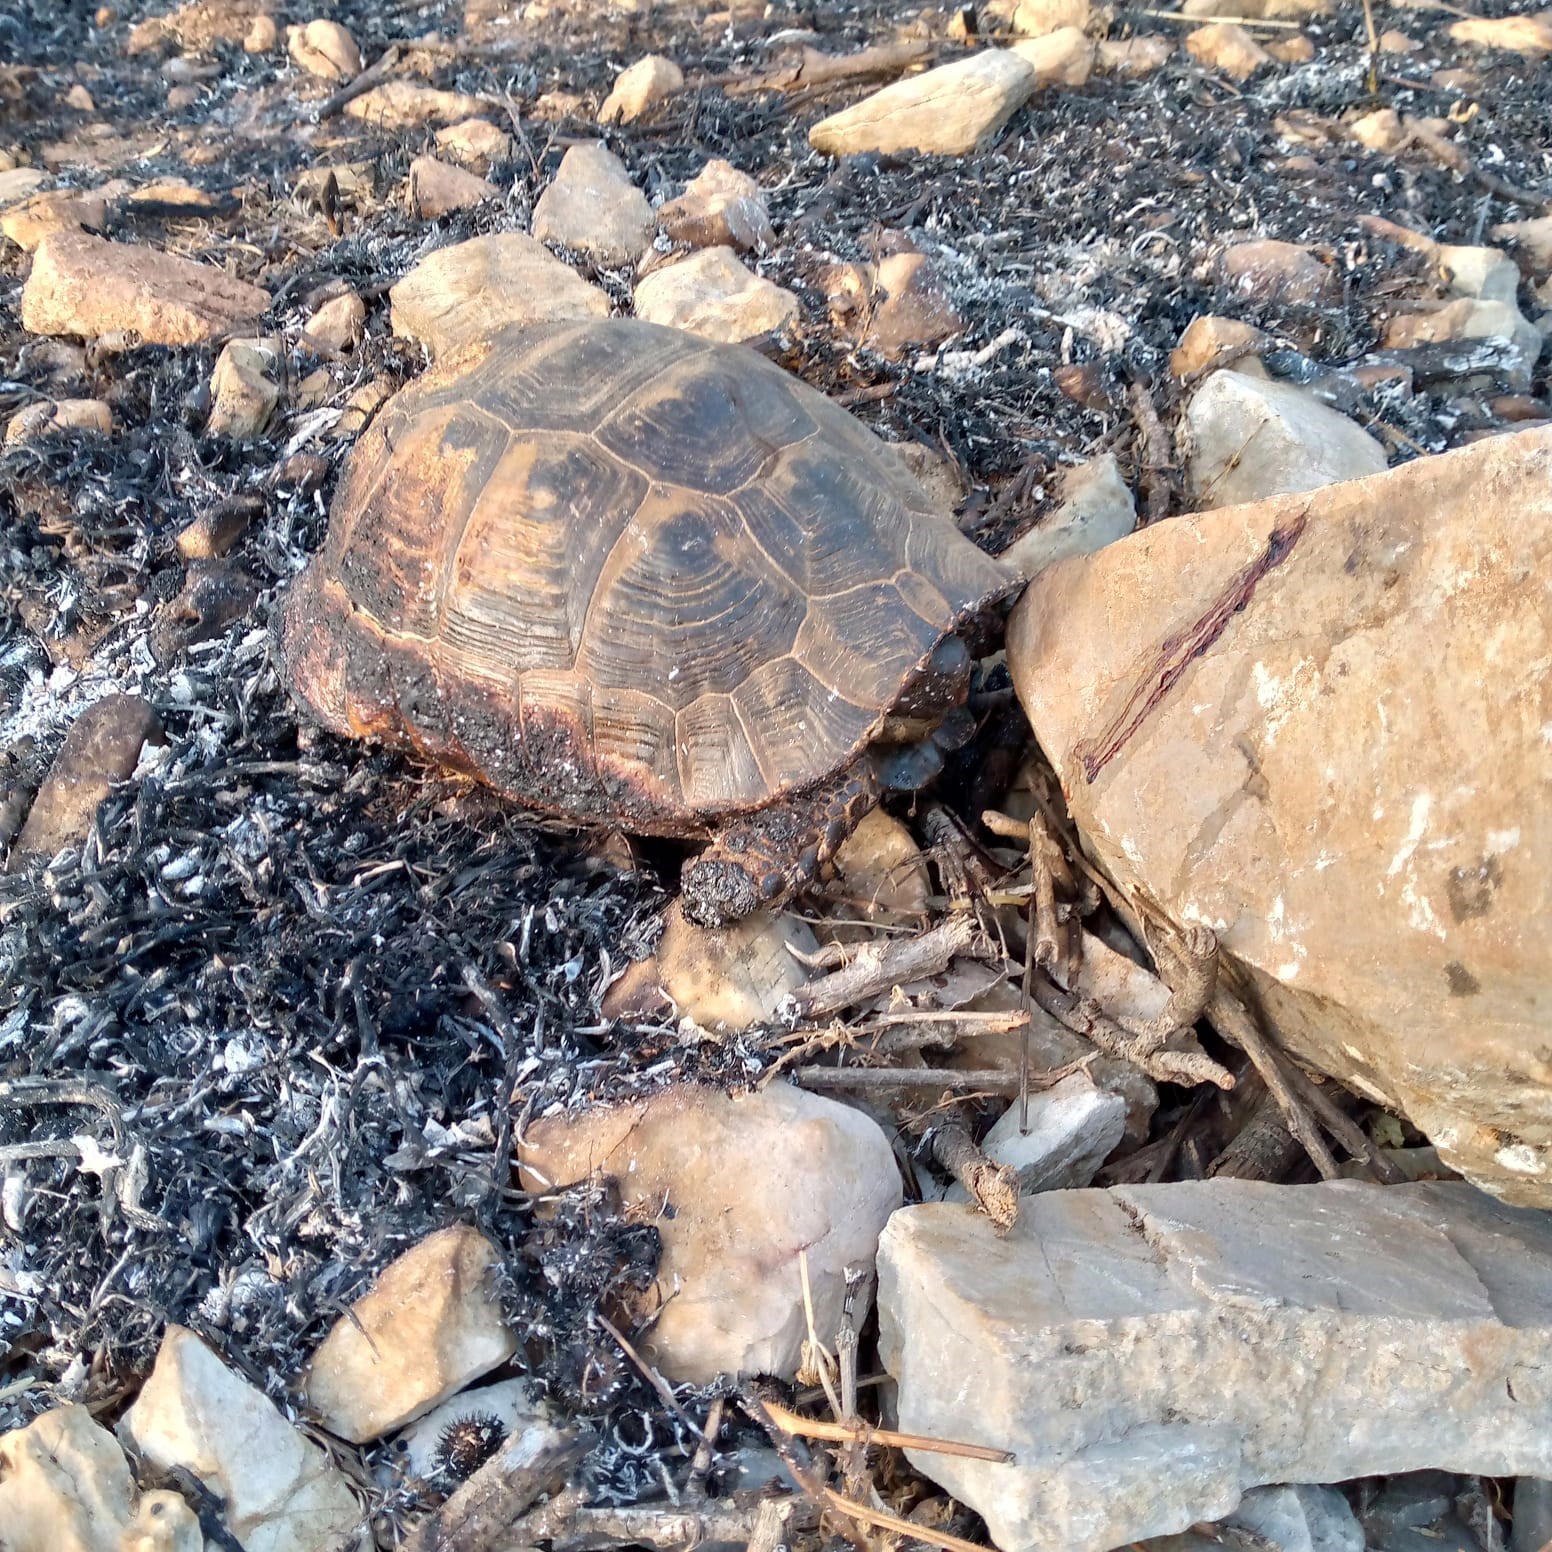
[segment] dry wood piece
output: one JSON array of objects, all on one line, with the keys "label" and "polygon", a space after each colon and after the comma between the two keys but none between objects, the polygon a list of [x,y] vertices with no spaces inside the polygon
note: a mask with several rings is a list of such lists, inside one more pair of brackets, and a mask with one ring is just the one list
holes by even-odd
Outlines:
[{"label": "dry wood piece", "polygon": [[729,96],[771,91],[789,91],[897,75],[927,60],[934,51],[934,45],[927,39],[871,46],[851,55],[831,56],[806,46],[795,62],[742,79],[735,77],[724,84]]},{"label": "dry wood piece", "polygon": [[987,1216],[998,1234],[1006,1234],[1017,1219],[1019,1195],[1017,1171],[1010,1166],[999,1166],[981,1151],[964,1125],[956,1121],[934,1128],[930,1134],[933,1157],[966,1190],[977,1207]]},{"label": "dry wood piece", "polygon": [[1013,1452],[980,1445],[934,1439],[924,1436],[871,1426],[860,1420],[848,1423],[838,1423],[806,1418],[766,1397],[763,1404],[772,1422],[784,1433],[791,1436],[836,1442],[859,1440],[869,1445],[918,1450],[951,1456],[1005,1463],[1015,1459]]},{"label": "dry wood piece", "polygon": [[[492,1552],[510,1552],[544,1543],[554,1552],[581,1552],[585,1549],[637,1546],[677,1549],[712,1542],[771,1546],[770,1537],[774,1530],[777,1546],[797,1530],[811,1527],[818,1520],[817,1510],[797,1499],[768,1498],[761,1492],[740,1493],[723,1500],[691,1506],[656,1504],[610,1507],[584,1505],[582,1490],[569,1487],[513,1524]],[[461,1542],[456,1552],[467,1552]]]},{"label": "dry wood piece", "polygon": [[[962,1069],[915,1067],[879,1068],[855,1067],[830,1067],[813,1065],[796,1068],[791,1075],[800,1086],[816,1092],[883,1091],[893,1089],[934,1089],[963,1094],[1017,1095],[1021,1089],[1021,1075],[1001,1068],[981,1069]],[[1063,1078],[1086,1067],[1093,1057],[1087,1057],[1051,1070],[1027,1075],[1027,1087],[1034,1089],[1053,1087]],[[1163,1053],[1183,1058],[1187,1053]],[[1168,1081],[1185,1081],[1177,1075]]]},{"label": "dry wood piece", "polygon": [[919,937],[864,945],[843,967],[797,990],[785,999],[779,1012],[786,1022],[827,1017],[893,988],[942,972],[958,954],[985,960],[995,959],[998,952],[970,912],[958,912]]},{"label": "dry wood piece", "polygon": [[1147,1024],[1128,1024],[1129,1029],[1161,1044],[1195,1025],[1206,1011],[1216,987],[1218,970],[1218,946],[1215,934],[1205,926],[1193,924],[1177,929],[1173,924],[1145,924],[1145,945],[1154,957],[1160,979],[1170,988],[1170,1001],[1163,1013]]},{"label": "dry wood piece", "polygon": [[320,123],[339,113],[351,102],[382,82],[397,66],[401,53],[399,45],[390,45],[375,62],[322,102],[315,111],[315,120]]}]

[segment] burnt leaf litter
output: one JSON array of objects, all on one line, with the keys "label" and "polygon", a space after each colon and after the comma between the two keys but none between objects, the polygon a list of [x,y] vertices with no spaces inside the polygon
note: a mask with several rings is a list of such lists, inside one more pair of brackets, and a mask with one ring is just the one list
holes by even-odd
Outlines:
[{"label": "burnt leaf litter", "polygon": [[[655,1231],[623,1219],[600,1194],[572,1193],[541,1223],[511,1170],[514,1130],[547,1107],[645,1091],[687,1075],[743,1084],[769,1063],[757,1043],[682,1048],[672,1027],[618,1027],[598,1013],[605,982],[647,943],[664,894],[649,867],[624,875],[573,836],[539,829],[498,800],[405,760],[308,730],[278,687],[266,625],[276,592],[317,546],[347,439],[290,444],[307,411],[247,446],[204,435],[213,350],[98,342],[77,388],[112,400],[117,430],[8,446],[0,456],[0,788],[35,787],[77,710],[111,687],[147,697],[166,736],[77,850],[0,881],[0,1137],[6,1229],[0,1229],[0,1431],[72,1398],[108,1409],[134,1391],[168,1321],[205,1331],[228,1360],[278,1398],[332,1321],[390,1259],[436,1227],[473,1220],[507,1252],[506,1296],[528,1367],[561,1407],[593,1418],[618,1447],[597,1453],[592,1486],[606,1502],[656,1496],[680,1427],[593,1323],[595,1309],[653,1274]],[[804,96],[729,95],[726,81],[778,59],[783,29],[813,32],[832,54],[897,37],[913,7],[783,4],[714,32],[688,7],[618,14],[587,4],[511,28],[506,44],[438,52],[429,79],[524,109],[512,160],[489,173],[509,198],[435,223],[412,220],[394,194],[431,131],[378,132],[342,116],[315,130],[282,51],[253,57],[223,42],[192,106],[169,112],[160,57],[124,54],[125,22],[96,28],[87,5],[0,3],[0,117],[34,161],[82,125],[60,102],[79,65],[124,160],[106,175],[185,178],[239,202],[231,214],[190,220],[114,213],[108,233],[230,263],[276,298],[268,326],[295,338],[311,298],[342,281],[373,303],[426,252],[484,230],[521,229],[568,142],[598,134],[584,119],[546,123],[525,111],[546,90],[602,95],[621,68],[651,50],[680,62],[692,88],[605,137],[655,204],[719,156],[765,185],[779,245],[760,267],[803,304],[782,362],[893,440],[919,440],[949,455],[969,484],[964,526],[994,550],[1039,518],[1058,469],[1109,449],[1135,481],[1143,456],[1127,397],[1141,383],[1168,427],[1179,404],[1166,356],[1196,313],[1222,311],[1265,327],[1295,364],[1344,365],[1374,348],[1387,302],[1420,261],[1356,225],[1376,213],[1464,244],[1523,211],[1467,175],[1346,145],[1289,148],[1277,116],[1380,105],[1456,119],[1475,163],[1522,190],[1547,188],[1552,62],[1484,56],[1487,87],[1472,96],[1433,85],[1436,53],[1382,57],[1378,97],[1370,96],[1361,7],[1308,22],[1317,57],[1235,88],[1177,53],[1152,75],[1043,90],[987,152],[962,158],[820,157],[806,147],[808,125],[867,89],[853,84]],[[883,233],[904,228],[934,257],[967,327],[955,351],[995,349],[980,369],[920,370],[851,346],[830,324],[819,272],[827,262],[874,258]],[[260,591],[252,610],[202,641],[163,630],[188,580],[174,537],[217,504],[246,498],[257,512],[234,557]],[[1340,299],[1251,306],[1226,292],[1213,256],[1238,235],[1319,244],[1337,263]],[[1355,408],[1400,459],[1458,444],[1485,414],[1444,381],[1406,399],[1372,394]],[[16,321],[25,257],[11,245],[0,258],[0,417],[49,392],[58,357]],[[346,2],[330,8],[372,59],[396,39],[461,36],[457,5]],[[332,368],[331,407],[372,381],[403,382],[422,365],[376,303],[367,340]],[[292,191],[310,164],[369,161],[378,193],[329,224]],[[1079,403],[1058,389],[1055,368],[1093,363],[1095,388]],[[1181,30],[1118,7],[1112,36]],[[623,305],[629,277],[577,264]],[[947,10],[923,34],[947,40]]]}]

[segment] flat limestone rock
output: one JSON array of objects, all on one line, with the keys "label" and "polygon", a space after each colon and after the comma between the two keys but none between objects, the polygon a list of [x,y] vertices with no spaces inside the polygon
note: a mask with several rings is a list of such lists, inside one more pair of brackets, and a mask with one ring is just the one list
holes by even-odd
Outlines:
[{"label": "flat limestone rock", "polygon": [[1526,667],[1552,659],[1552,427],[1493,437],[1362,481],[1174,519],[1037,576],[1010,618],[1008,659],[1021,700],[1089,847],[1125,892],[1143,887],[1176,922],[1208,925],[1256,993],[1280,1040],[1302,1060],[1403,1111],[1438,1147],[1444,1162],[1509,1200],[1552,1208],[1552,1075],[1545,1060],[1546,1010],[1552,994],[1552,870],[1552,804],[1545,730],[1552,725],[1552,679]]},{"label": "flat limestone rock", "polygon": [[362,1522],[361,1510],[346,1481],[323,1450],[287,1421],[266,1396],[238,1376],[192,1331],[172,1325],[165,1334],[153,1372],[119,1426],[120,1438],[157,1471],[183,1468],[200,1480],[224,1504],[224,1524],[248,1552],[330,1552]]},{"label": "flat limestone rock", "polygon": [[348,115],[380,128],[409,128],[427,123],[450,124],[478,116],[487,109],[480,99],[462,93],[437,89],[421,83],[401,79],[388,81],[364,93],[347,104],[345,111]]},{"label": "flat limestone rock", "polygon": [[[848,1265],[871,1271],[879,1231],[902,1197],[889,1139],[867,1114],[827,1098],[781,1084],[735,1097],[685,1084],[645,1101],[537,1121],[527,1129],[520,1158],[527,1186],[573,1183],[596,1171],[617,1178],[625,1205],[651,1209],[662,1239],[662,1257],[650,1307],[662,1312],[642,1341],[643,1350],[671,1381],[703,1384],[723,1374],[795,1377],[806,1332],[799,1257],[806,1255],[817,1330],[833,1335],[841,1310]],[[854,1311],[859,1323],[867,1313],[865,1300]]]},{"label": "flat limestone rock", "polygon": [[650,246],[655,218],[645,197],[631,181],[624,164],[601,144],[584,144],[569,148],[552,183],[540,196],[534,208],[532,227],[534,238],[588,254],[605,265],[634,264]]},{"label": "flat limestone rock", "polygon": [[729,246],[703,249],[678,262],[654,271],[639,282],[634,297],[637,317],[725,343],[740,343],[787,328],[797,319],[799,308],[795,295],[748,270]]},{"label": "flat limestone rock", "polygon": [[97,1423],[83,1405],[69,1405],[46,1412],[26,1427],[0,1434],[0,1547],[6,1552],[203,1552],[204,1542],[198,1519],[181,1495],[171,1491],[138,1492],[125,1453],[111,1433]]},{"label": "flat limestone rock", "polygon": [[307,1401],[328,1430],[357,1443],[376,1438],[420,1416],[511,1357],[518,1342],[504,1321],[494,1287],[500,1257],[493,1244],[472,1227],[460,1225],[427,1236],[386,1268],[373,1286],[331,1329],[308,1366],[305,1387]]},{"label": "flat limestone rock", "polygon": [[985,49],[965,59],[895,82],[861,101],[820,121],[809,131],[809,145],[821,152],[841,157],[866,152],[892,153],[913,150],[926,154],[964,155],[989,142],[1036,90],[1039,80],[1034,66],[1010,50]]},{"label": "flat limestone rock", "polygon": [[526,234],[504,232],[482,236],[438,250],[423,260],[390,290],[393,333],[421,340],[434,357],[482,339],[507,325],[609,316],[609,298]]},{"label": "flat limestone rock", "polygon": [[1001,1552],[1098,1552],[1228,1515],[1257,1484],[1326,1482],[1433,1467],[1485,1475],[1546,1474],[1552,1467],[1552,1219],[1503,1206],[1462,1183],[1380,1187],[1352,1181],[1297,1187],[1225,1180],[1050,1193],[1026,1199],[1006,1238],[968,1208],[941,1203],[911,1207],[892,1216],[879,1243],[880,1353],[897,1386],[900,1429],[1016,1451],[1009,1465],[910,1450],[912,1464],[982,1515]]},{"label": "flat limestone rock", "polygon": [[120,330],[136,331],[147,344],[192,345],[253,325],[269,306],[269,295],[260,288],[231,278],[217,268],[140,245],[114,242],[79,231],[62,230],[46,234],[38,244],[22,295],[21,315],[24,328],[33,333],[92,337]]}]

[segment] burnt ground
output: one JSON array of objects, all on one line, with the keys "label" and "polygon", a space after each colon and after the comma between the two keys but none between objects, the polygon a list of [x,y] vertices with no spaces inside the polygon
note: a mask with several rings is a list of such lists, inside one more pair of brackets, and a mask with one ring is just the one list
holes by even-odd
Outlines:
[{"label": "burnt ground", "polygon": [[[106,805],[84,845],[0,883],[0,1430],[72,1398],[109,1412],[133,1391],[168,1320],[192,1324],[276,1396],[341,1309],[391,1256],[448,1221],[477,1221],[508,1250],[512,1313],[528,1336],[523,1360],[563,1406],[604,1416],[656,1404],[628,1370],[581,1395],[600,1342],[592,1311],[651,1267],[652,1234],[581,1200],[561,1228],[539,1229],[509,1170],[514,1122],[550,1106],[655,1087],[687,1073],[745,1082],[773,1058],[759,1044],[681,1048],[671,1027],[617,1027],[598,1012],[604,984],[647,943],[663,893],[649,862],[625,874],[576,837],[539,831],[502,803],[406,760],[309,731],[277,686],[266,627],[275,594],[320,540],[357,390],[396,385],[421,367],[419,351],[389,335],[385,290],[429,250],[482,230],[520,229],[568,143],[599,134],[587,119],[538,116],[541,93],[574,91],[595,105],[620,68],[651,49],[681,63],[691,88],[607,139],[655,202],[720,155],[765,184],[779,244],[759,266],[803,303],[781,359],[892,440],[922,440],[959,466],[965,530],[997,550],[1048,508],[1055,470],[1109,449],[1140,486],[1148,459],[1134,414],[1139,384],[1167,430],[1180,405],[1166,357],[1193,315],[1216,310],[1260,324],[1280,340],[1282,369],[1303,376],[1360,360],[1399,301],[1430,294],[1420,260],[1356,224],[1367,213],[1467,244],[1498,221],[1545,213],[1552,182],[1552,64],[1451,44],[1442,12],[1377,5],[1377,20],[1422,40],[1420,53],[1382,56],[1372,93],[1360,6],[1308,23],[1316,58],[1233,84],[1177,53],[1152,75],[1042,91],[987,152],[964,158],[823,158],[807,149],[807,127],[863,88],[740,94],[733,80],[779,63],[795,32],[832,54],[912,35],[947,41],[948,11],[884,3],[827,7],[781,4],[711,22],[689,7],[622,13],[584,5],[466,34],[458,5],[344,3],[331,8],[373,60],[389,42],[438,37],[408,61],[431,80],[517,109],[523,132],[512,161],[489,174],[507,198],[437,223],[412,220],[400,195],[409,160],[432,145],[429,128],[386,133],[313,112],[330,88],[222,39],[187,51],[202,74],[189,106],[167,107],[174,46],[128,55],[128,31],[154,4],[96,25],[88,5],[0,3],[0,146],[78,186],[179,176],[222,200],[195,219],[111,205],[108,233],[215,260],[271,291],[270,328],[295,343],[312,301],[344,282],[369,299],[369,337],[347,359],[295,361],[325,375],[258,440],[239,446],[204,434],[213,351],[95,342],[82,358],[20,332],[16,309],[28,258],[8,243],[0,255],[0,417],[47,393],[107,397],[118,425],[111,437],[62,436],[0,453],[0,732],[8,793],[34,788],[79,709],[109,689],[134,689],[157,709],[165,743]],[[999,349],[963,371],[879,358],[836,330],[820,281],[827,262],[869,258],[897,230],[932,254],[966,325],[953,350]],[[1402,459],[1443,449],[1499,424],[1486,396],[1442,379],[1411,395],[1366,395],[1349,406]],[[1343,280],[1332,303],[1248,305],[1217,273],[1221,244],[1243,235],[1319,244]],[[1447,120],[1480,175],[1292,130],[1373,105]],[[235,555],[238,603],[192,600],[174,536],[199,515],[236,500],[253,515]],[[367,162],[377,189],[329,218],[294,193],[304,169]],[[1179,1148],[1182,1124],[1215,1125],[1188,1093],[1168,1091],[1156,1126],[1182,1174],[1205,1149]],[[639,1451],[595,1461],[602,1496],[651,1495]],[[1115,9],[1111,37],[1184,31],[1141,10]],[[1062,392],[1057,368],[1090,365],[1080,400]],[[628,307],[630,282],[578,265]],[[77,81],[96,101],[88,115],[62,101]],[[1156,517],[1184,506],[1168,481]]]}]

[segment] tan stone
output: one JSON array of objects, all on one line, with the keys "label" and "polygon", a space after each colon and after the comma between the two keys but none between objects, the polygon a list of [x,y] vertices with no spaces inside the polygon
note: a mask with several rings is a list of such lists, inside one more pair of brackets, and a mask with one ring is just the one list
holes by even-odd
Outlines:
[{"label": "tan stone", "polygon": [[1200,315],[1193,319],[1170,356],[1170,372],[1175,377],[1182,380],[1198,378],[1222,365],[1232,365],[1237,370],[1248,375],[1264,377],[1268,375],[1258,356],[1274,343],[1263,331],[1241,321],[1216,315]]},{"label": "tan stone", "polygon": [[1093,552],[1132,533],[1138,520],[1132,495],[1122,476],[1114,455],[1106,453],[1065,472],[1062,480],[1060,505],[1053,512],[1001,554],[1001,560],[1026,578],[1069,556]]},{"label": "tan stone", "polygon": [[1383,53],[1410,54],[1419,51],[1421,45],[1404,33],[1396,29],[1388,29],[1380,33],[1378,40],[1379,51]]},{"label": "tan stone", "polygon": [[23,166],[0,171],[0,207],[9,207],[31,198],[49,181],[47,172],[39,168]]},{"label": "tan stone", "polygon": [[812,148],[837,157],[867,152],[893,153],[914,150],[925,154],[964,155],[990,143],[1039,85],[1034,67],[1010,50],[986,49],[962,60],[900,80],[814,125],[808,136]]},{"label": "tan stone", "polygon": [[1496,19],[1475,17],[1455,22],[1448,29],[1449,36],[1456,41],[1509,51],[1535,57],[1552,52],[1552,12],[1544,11],[1537,14],[1513,15]]},{"label": "tan stone", "polygon": [[34,251],[43,238],[51,232],[61,230],[102,229],[107,219],[107,202],[100,196],[69,191],[55,191],[36,195],[23,203],[6,209],[0,220],[0,229],[6,237],[28,252]]},{"label": "tan stone", "polygon": [[486,106],[478,99],[461,93],[436,89],[422,83],[405,80],[390,80],[357,97],[346,106],[345,113],[381,129],[409,128],[430,122],[447,124],[478,116]]},{"label": "tan stone", "polygon": [[1212,373],[1189,401],[1182,423],[1188,484],[1200,507],[1221,507],[1365,477],[1385,470],[1385,448],[1345,416],[1296,385],[1250,377],[1232,368]]},{"label": "tan stone", "polygon": [[160,724],[149,703],[136,695],[110,694],[92,703],[77,717],[51,766],[11,852],[7,866],[14,871],[30,858],[52,858],[66,847],[81,843],[95,821],[100,807],[115,785],[133,775],[145,742],[160,738]]},{"label": "tan stone", "polygon": [[432,253],[390,290],[393,333],[419,339],[434,356],[480,339],[507,325],[609,316],[609,297],[584,280],[532,238],[518,233],[498,233],[475,238]]},{"label": "tan stone", "polygon": [[134,330],[148,343],[174,345],[197,343],[254,322],[269,306],[269,295],[259,288],[231,278],[218,269],[144,246],[112,242],[83,232],[61,231],[46,235],[38,245],[22,296],[22,325],[32,333],[94,336],[120,330]]},{"label": "tan stone", "polygon": [[126,45],[128,54],[160,50],[171,44],[190,52],[209,53],[220,43],[240,44],[257,17],[273,11],[271,0],[185,0],[184,4],[165,14],[148,18],[134,25]]},{"label": "tan stone", "polygon": [[212,371],[211,386],[213,402],[208,425],[209,434],[227,436],[237,440],[248,440],[262,434],[279,402],[285,366],[284,350],[276,340],[250,339],[230,341],[222,350]]},{"label": "tan stone", "polygon": [[1102,40],[1096,47],[1096,66],[1103,71],[1127,75],[1145,75],[1160,67],[1170,59],[1174,52],[1174,45],[1168,38],[1155,35],[1146,35],[1124,40]]},{"label": "tan stone", "polygon": [[204,1542],[197,1515],[175,1491],[138,1492],[126,1455],[112,1434],[98,1424],[83,1405],[67,1405],[42,1414],[27,1426],[0,1435],[0,1546],[7,1552],[203,1552]]},{"label": "tan stone", "polygon": [[1290,35],[1269,40],[1265,46],[1273,58],[1281,63],[1296,64],[1311,62],[1315,57],[1316,53],[1314,42],[1304,33],[1295,33]]},{"label": "tan stone", "polygon": [[110,405],[99,399],[72,399],[45,400],[29,405],[11,417],[6,429],[5,442],[10,445],[62,431],[86,431],[106,435],[114,429]]},{"label": "tan stone", "polygon": [[1027,38],[1040,37],[1070,28],[1084,29],[1088,26],[1091,14],[1090,0],[1016,0],[1011,17],[1011,28],[1016,36]]},{"label": "tan stone", "polygon": [[660,55],[649,55],[637,61],[620,74],[599,111],[598,122],[602,124],[620,124],[634,121],[651,106],[681,90],[684,84],[684,73],[672,60]]},{"label": "tan stone", "polygon": [[335,82],[350,80],[362,71],[363,63],[359,49],[351,33],[340,23],[326,19],[314,19],[302,25],[290,27],[287,34],[288,52],[291,60],[306,73]]},{"label": "tan stone", "polygon": [[1490,235],[1498,240],[1506,243],[1527,258],[1533,271],[1539,274],[1552,273],[1552,215],[1501,223],[1491,228]]},{"label": "tan stone", "polygon": [[845,906],[870,922],[892,924],[920,921],[926,915],[931,889],[926,864],[920,845],[905,824],[879,807],[870,811],[837,851],[834,860],[838,891]]},{"label": "tan stone", "polygon": [[1184,0],[1180,13],[1189,16],[1210,16],[1257,20],[1298,20],[1313,16],[1331,14],[1335,8],[1332,0],[1221,0]]},{"label": "tan stone", "polygon": [[213,214],[222,208],[223,198],[182,179],[171,178],[157,180],[134,189],[127,195],[127,204],[131,210],[152,206],[159,207],[160,211],[176,210],[179,215],[187,214],[191,216]]},{"label": "tan stone", "polygon": [[151,1375],[118,1426],[119,1436],[156,1472],[184,1470],[200,1481],[222,1506],[222,1524],[248,1552],[324,1552],[348,1544],[363,1516],[345,1478],[323,1450],[289,1423],[267,1396],[234,1373],[195,1333],[179,1326],[168,1326]]},{"label": "tan stone", "polygon": [[1516,304],[1460,296],[1455,300],[1389,319],[1381,337],[1386,348],[1405,348],[1424,343],[1469,339],[1497,339],[1513,347],[1513,359],[1503,365],[1499,372],[1508,386],[1520,392],[1528,388],[1544,342],[1540,330],[1521,314]]},{"label": "tan stone", "polygon": [[245,52],[257,54],[271,52],[279,43],[279,28],[274,16],[267,14],[261,14],[254,17],[243,39],[242,45]]},{"label": "tan stone", "polygon": [[1460,451],[1418,459],[1382,476],[1301,495],[1176,519],[1038,577],[1013,615],[1008,654],[1020,695],[1090,847],[1127,890],[1142,885],[1173,919],[1208,924],[1252,982],[1282,1041],[1301,1058],[1403,1111],[1434,1141],[1446,1163],[1507,1200],[1552,1207],[1552,1064],[1544,1050],[1552,917],[1552,805],[1545,773],[1552,679],[1525,669],[1552,656],[1552,427],[1495,436]]},{"label": "tan stone", "polygon": [[95,112],[96,104],[88,88],[77,82],[67,92],[64,99],[64,105],[75,110],[88,113]]},{"label": "tan stone", "polygon": [[494,1283],[501,1259],[496,1247],[473,1227],[457,1226],[430,1234],[387,1267],[370,1290],[337,1321],[307,1367],[305,1397],[326,1428],[357,1444],[374,1439],[420,1416],[512,1356],[518,1342],[504,1322]]},{"label": "tan stone", "polygon": [[[670,1380],[706,1384],[723,1374],[794,1376],[806,1335],[799,1256],[806,1257],[816,1328],[828,1340],[839,1320],[847,1267],[871,1269],[880,1228],[902,1198],[889,1140],[875,1122],[857,1110],[783,1084],[732,1097],[710,1089],[682,1085],[648,1101],[538,1121],[527,1129],[521,1154],[523,1180],[531,1188],[580,1180],[595,1171],[615,1177],[626,1206],[650,1212],[663,1240],[658,1279],[646,1302],[662,1312],[641,1341],[647,1355]],[[853,1314],[861,1322],[866,1301]]]},{"label": "tan stone", "polygon": [[1383,152],[1393,152],[1406,141],[1407,135],[1400,115],[1393,108],[1381,108],[1359,116],[1347,123],[1348,132],[1354,140],[1370,149]]},{"label": "tan stone", "polygon": [[1268,239],[1232,244],[1223,251],[1222,264],[1225,280],[1241,295],[1259,302],[1276,300],[1310,303],[1331,297],[1338,289],[1332,270],[1304,245]]},{"label": "tan stone", "polygon": [[635,1018],[664,1014],[691,1019],[700,1028],[716,1032],[737,1031],[774,1020],[783,998],[807,980],[809,972],[792,950],[812,957],[820,947],[810,928],[798,917],[759,911],[724,929],[701,929],[686,921],[677,901],[664,914],[663,931],[652,955],[630,965],[607,993],[602,1010],[607,1018]]},{"label": "tan stone", "polygon": [[438,150],[469,166],[480,169],[488,168],[491,163],[502,161],[511,155],[513,143],[512,137],[487,120],[475,118],[436,130],[435,140]]},{"label": "tan stone", "polygon": [[687,186],[683,195],[664,204],[657,212],[659,225],[669,239],[696,247],[730,246],[738,249],[762,252],[776,241],[763,192],[756,181],[724,160],[714,159]]},{"label": "tan stone", "polygon": [[1264,65],[1272,62],[1272,57],[1245,28],[1233,23],[1211,23],[1188,34],[1185,39],[1185,47],[1190,55],[1211,69],[1219,70],[1237,80],[1246,80]]},{"label": "tan stone", "polygon": [[412,214],[421,219],[434,219],[500,196],[499,191],[484,179],[460,168],[453,167],[426,154],[412,160],[408,177],[408,203]]},{"label": "tan stone", "polygon": [[1040,86],[1052,85],[1081,86],[1088,80],[1095,62],[1095,42],[1078,26],[1066,26],[1040,37],[1016,40],[1010,49],[1034,68]]},{"label": "tan stone", "polygon": [[717,341],[739,343],[788,328],[797,318],[799,309],[795,295],[747,270],[730,247],[706,248],[683,260],[654,271],[637,283],[634,308],[638,317]]},{"label": "tan stone", "polygon": [[567,150],[553,183],[541,194],[534,208],[532,227],[534,238],[588,254],[604,265],[635,264],[650,246],[654,224],[653,213],[645,198],[631,181],[624,164],[601,144],[584,144]]},{"label": "tan stone", "polygon": [[366,307],[361,297],[352,290],[323,302],[313,313],[306,324],[305,338],[333,351],[344,352],[352,348],[363,336],[366,318]]}]

